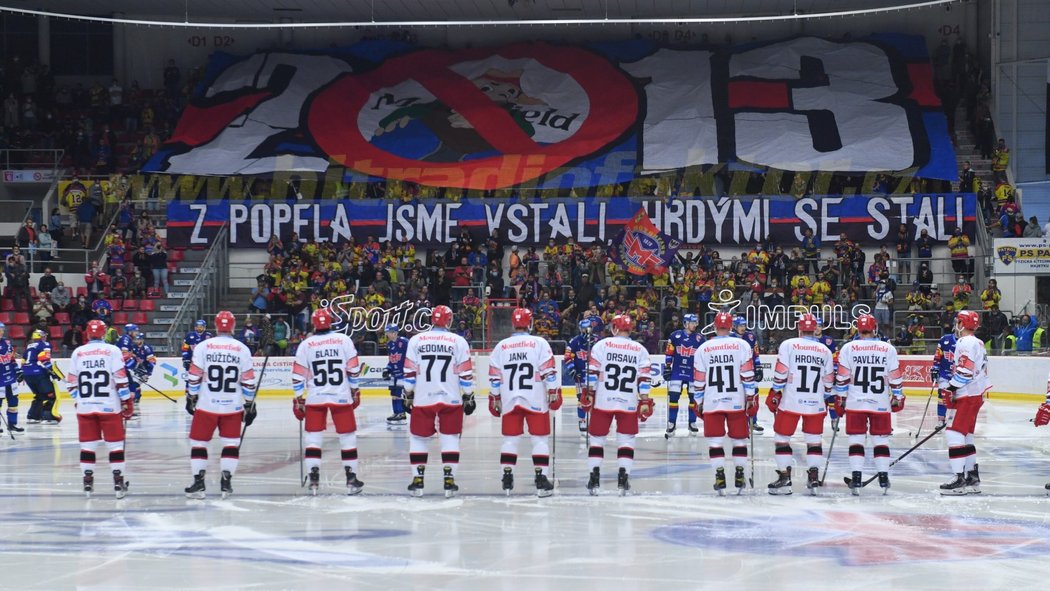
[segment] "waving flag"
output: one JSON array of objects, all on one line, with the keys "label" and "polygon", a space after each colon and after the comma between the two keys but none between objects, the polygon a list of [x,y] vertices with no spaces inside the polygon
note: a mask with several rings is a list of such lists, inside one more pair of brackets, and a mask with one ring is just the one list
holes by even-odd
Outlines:
[{"label": "waving flag", "polygon": [[624,227],[622,231],[612,240],[611,258],[628,272],[637,275],[653,274],[657,275],[665,272],[673,260],[681,244],[679,241],[658,230],[642,207]]}]

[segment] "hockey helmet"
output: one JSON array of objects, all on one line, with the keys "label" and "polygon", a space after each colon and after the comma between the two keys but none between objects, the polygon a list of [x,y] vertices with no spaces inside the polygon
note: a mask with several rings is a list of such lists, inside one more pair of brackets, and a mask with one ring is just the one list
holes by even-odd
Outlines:
[{"label": "hockey helmet", "polygon": [[697,315],[692,313],[688,313],[683,315],[682,320],[684,324],[693,323],[698,325],[698,319]]},{"label": "hockey helmet", "polygon": [[0,322],[0,336],[2,336],[2,334],[6,334],[6,325],[2,322]]},{"label": "hockey helmet", "polygon": [[453,321],[453,315],[452,310],[447,306],[443,305],[439,305],[434,307],[431,314],[431,320],[434,327],[448,329],[451,325]]},{"label": "hockey helmet", "polygon": [[629,333],[633,330],[634,322],[630,316],[626,314],[619,314],[612,319],[611,323],[613,330],[618,332]]},{"label": "hockey helmet", "polygon": [[137,344],[140,344],[144,342],[145,337],[144,333],[140,331],[135,334],[133,338],[133,342]]},{"label": "hockey helmet", "polygon": [[227,310],[223,310],[216,315],[215,320],[216,332],[221,333],[232,334],[235,327],[235,317],[233,313]]},{"label": "hockey helmet", "polygon": [[747,318],[741,315],[737,316],[733,319],[733,327],[747,327]]},{"label": "hockey helmet", "polygon": [[800,333],[814,333],[818,327],[817,321],[814,315],[806,313],[799,318],[797,325]]},{"label": "hockey helmet", "polygon": [[107,328],[103,321],[95,319],[88,322],[86,328],[86,335],[89,340],[100,340],[105,336]]},{"label": "hockey helmet", "polygon": [[976,312],[969,310],[963,310],[958,313],[956,319],[957,325],[966,330],[976,330],[980,324],[980,317]]},{"label": "hockey helmet", "polygon": [[531,325],[533,318],[533,314],[531,310],[527,308],[517,308],[512,312],[511,323],[514,329],[528,329]]},{"label": "hockey helmet", "polygon": [[198,319],[194,324],[195,330],[199,333],[203,333],[206,329],[206,321],[202,319]]},{"label": "hockey helmet", "polygon": [[40,330],[34,330],[31,336],[31,340],[36,341],[41,341],[45,340],[47,335],[44,331]]},{"label": "hockey helmet", "polygon": [[129,323],[124,325],[124,333],[129,335],[133,332],[139,332],[139,328],[135,323]]},{"label": "hockey helmet", "polygon": [[726,329],[731,329],[735,323],[732,314],[725,312],[719,312],[714,319],[714,328],[719,330]]},{"label": "hockey helmet", "polygon": [[590,318],[584,318],[578,322],[578,327],[581,333],[584,333],[592,329],[592,322]]},{"label": "hockey helmet", "polygon": [[392,334],[396,336],[400,332],[400,328],[395,324],[388,324],[385,328],[384,332],[388,335]]},{"label": "hockey helmet", "polygon": [[316,331],[323,331],[330,330],[332,325],[332,316],[327,308],[319,308],[313,312],[311,316],[311,323]]},{"label": "hockey helmet", "polygon": [[877,321],[871,314],[863,314],[856,319],[856,327],[859,333],[873,333],[877,331]]}]

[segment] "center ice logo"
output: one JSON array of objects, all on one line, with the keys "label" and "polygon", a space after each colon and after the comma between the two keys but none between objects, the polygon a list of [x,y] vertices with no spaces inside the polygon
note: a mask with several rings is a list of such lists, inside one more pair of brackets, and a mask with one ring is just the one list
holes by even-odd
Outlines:
[{"label": "center ice logo", "polygon": [[1041,524],[943,515],[888,513],[867,514],[844,511],[806,511],[770,519],[766,517],[701,520],[662,527],[652,533],[656,539],[676,545],[717,550],[753,553],[768,556],[794,556],[831,558],[845,566],[868,566],[901,563],[955,561],[989,558],[1001,559],[1043,557],[1050,551],[1050,527]]}]

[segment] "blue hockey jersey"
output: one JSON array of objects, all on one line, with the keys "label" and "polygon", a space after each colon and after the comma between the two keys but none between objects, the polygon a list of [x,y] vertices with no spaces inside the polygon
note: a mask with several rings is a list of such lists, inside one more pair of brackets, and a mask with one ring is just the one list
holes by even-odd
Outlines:
[{"label": "blue hockey jersey", "polygon": [[695,353],[704,340],[698,331],[688,332],[682,328],[672,333],[668,339],[665,351],[667,362],[671,364],[671,380],[679,380],[691,382],[693,378],[693,358]]}]

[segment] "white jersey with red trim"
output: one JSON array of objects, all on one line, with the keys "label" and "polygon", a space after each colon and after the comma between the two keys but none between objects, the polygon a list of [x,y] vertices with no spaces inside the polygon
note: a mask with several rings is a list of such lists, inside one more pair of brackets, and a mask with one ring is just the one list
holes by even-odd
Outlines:
[{"label": "white jersey with red trim", "polygon": [[648,396],[650,388],[651,370],[648,351],[640,344],[626,337],[614,336],[600,340],[591,350],[588,361],[588,384],[595,392],[594,408],[600,410],[633,412],[637,410],[639,396]]},{"label": "white jersey with red trim", "polygon": [[846,396],[845,405],[847,410],[886,413],[891,412],[891,395],[900,395],[903,382],[897,351],[892,344],[873,338],[852,341],[843,345],[838,356],[838,368],[836,378],[836,393],[840,396]]},{"label": "white jersey with red trim", "polygon": [[247,346],[228,335],[218,335],[196,345],[193,350],[189,381],[189,394],[199,396],[196,409],[218,414],[232,414],[243,410],[245,401],[253,400],[255,396],[255,378],[251,353]]},{"label": "white jersey with red trim", "polygon": [[549,411],[547,391],[559,389],[555,361],[550,345],[543,338],[525,333],[519,333],[502,340],[493,348],[489,358],[489,377],[492,393],[500,396],[503,410],[508,411],[518,407],[534,412],[545,412]]},{"label": "white jersey with red trim", "polygon": [[714,337],[701,344],[693,356],[693,376],[692,389],[695,393],[697,401],[703,403],[704,412],[728,412],[744,410],[746,396],[755,393],[753,350],[750,344],[742,339],[727,335]]},{"label": "white jersey with red trim", "polygon": [[413,405],[421,407],[439,404],[456,405],[462,404],[462,394],[473,394],[474,388],[473,382],[474,378],[473,366],[468,342],[460,336],[443,329],[434,329],[410,337],[405,355],[404,376],[404,386],[407,392],[413,393]]},{"label": "white jersey with red trim", "polygon": [[956,344],[953,363],[952,376],[950,383],[958,388],[955,394],[956,398],[975,396],[981,396],[991,388],[987,370],[986,350],[982,341],[973,335],[967,335],[959,338]]},{"label": "white jersey with red trim", "polygon": [[832,352],[818,340],[812,337],[795,337],[782,342],[778,351],[778,355],[774,370],[773,389],[784,393],[778,408],[800,414],[821,414],[826,412],[825,397],[830,394],[834,379],[834,364]]},{"label": "white jersey with red trim", "polygon": [[121,413],[121,402],[131,397],[122,352],[117,346],[100,341],[92,341],[75,349],[70,358],[66,374],[67,385],[71,396],[77,400],[76,411],[78,415],[84,415],[100,413]]},{"label": "white jersey with red trim", "polygon": [[303,396],[305,390],[305,404],[310,405],[322,405],[326,404],[347,405],[352,403],[351,391],[358,389],[361,366],[356,348],[351,338],[343,333],[331,332],[311,335],[302,341],[297,349],[292,371],[292,379],[293,391],[296,396]]}]

